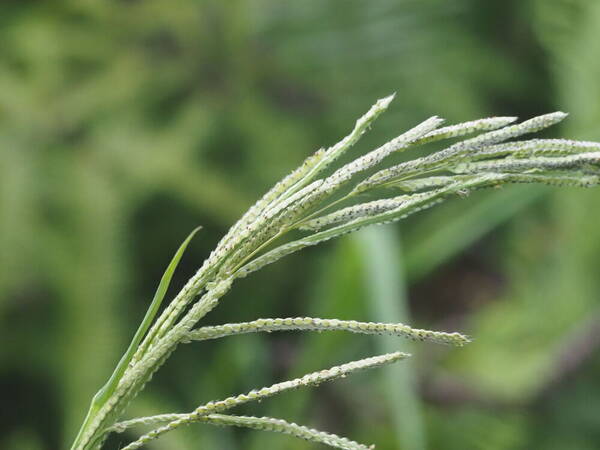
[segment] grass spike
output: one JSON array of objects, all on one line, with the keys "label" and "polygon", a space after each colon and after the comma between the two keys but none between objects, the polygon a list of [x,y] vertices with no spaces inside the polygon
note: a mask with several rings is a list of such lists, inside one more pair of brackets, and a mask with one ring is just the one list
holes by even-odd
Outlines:
[{"label": "grass spike", "polygon": [[255,321],[204,327],[189,332],[185,342],[215,339],[227,336],[258,332],[266,332],[296,330],[307,331],[345,331],[364,334],[383,334],[403,337],[414,340],[426,341],[459,346],[465,345],[470,342],[469,338],[459,333],[453,333],[416,329],[404,324],[396,323],[362,322],[351,320],[327,319],[304,317],[297,317],[293,318],[259,319]]},{"label": "grass spike", "polygon": [[[342,330],[360,333],[381,332],[456,344],[467,343],[467,338],[457,333],[445,333],[413,329],[400,324],[386,324],[311,318],[261,319],[246,323],[196,328],[200,320],[214,308],[236,280],[287,255],[368,226],[396,221],[453,197],[463,197],[471,191],[514,183],[534,183],[561,186],[587,187],[600,185],[600,143],[555,139],[511,140],[554,124],[565,118],[566,114],[558,112],[536,117],[514,125],[511,117],[488,118],[440,128],[442,121],[435,116],[389,142],[343,166],[325,178],[320,178],[323,172],[360,138],[378,116],[388,108],[393,96],[380,100],[357,121],[350,134],[332,147],[318,151],[265,194],[229,231],[195,274],[155,320],[155,316],[175,266],[190,238],[182,246],[169,266],[147,315],[135,336],[131,346],[113,374],[108,388],[102,389],[94,401],[71,450],[99,450],[110,431],[121,430],[127,423],[167,423],[126,447],[135,448],[182,424],[200,421],[285,432],[318,441],[319,432],[305,434],[306,428],[269,418],[249,418],[221,415],[221,411],[237,405],[267,397],[291,389],[335,378],[346,372],[388,363],[406,356],[400,352],[358,361],[220,401],[207,403],[189,414],[160,416],[118,422],[126,407],[179,345],[193,338],[204,339],[246,332],[291,329],[314,330]],[[412,146],[447,138],[459,137],[478,131],[485,132],[435,152],[379,171],[362,181],[355,181],[359,174],[380,164],[392,153]],[[391,198],[388,191],[370,201],[358,201],[354,196],[371,188],[403,189],[405,194]],[[351,180],[356,185],[346,194],[337,190]],[[305,233],[302,237],[289,241],[286,235],[292,231]]]},{"label": "grass spike", "polygon": [[125,446],[122,450],[134,450],[181,426],[197,421],[199,417],[224,411],[252,401],[258,401],[296,388],[317,385],[337,378],[344,377],[353,372],[392,363],[411,356],[401,352],[396,352],[363,359],[308,374],[302,377],[280,383],[223,400],[210,402],[197,408],[192,412],[176,419],[171,422],[144,435],[137,440]]}]

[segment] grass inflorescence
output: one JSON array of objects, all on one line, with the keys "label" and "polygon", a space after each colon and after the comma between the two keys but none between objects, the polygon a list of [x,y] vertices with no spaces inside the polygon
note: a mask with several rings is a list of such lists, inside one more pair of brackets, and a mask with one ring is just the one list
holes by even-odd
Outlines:
[{"label": "grass inflorescence", "polygon": [[[235,281],[289,254],[370,225],[393,222],[452,198],[477,190],[512,183],[536,183],[558,186],[592,187],[600,183],[600,143],[555,139],[511,140],[558,123],[567,116],[560,111],[516,123],[516,117],[494,117],[443,127],[443,119],[434,116],[379,147],[334,170],[330,167],[352,147],[391,103],[393,95],[376,102],[357,122],[350,134],[331,147],[319,150],[269,191],[230,229],[196,273],[158,316],[158,311],[177,264],[191,236],[182,244],[165,273],[152,303],[131,344],[107,383],[95,396],[71,450],[99,449],[110,432],[120,432],[137,425],[157,425],[154,429],[123,448],[133,450],[183,425],[195,422],[279,432],[344,449],[365,449],[369,447],[338,436],[291,423],[279,418],[227,415],[222,413],[241,404],[266,398],[291,389],[319,384],[359,370],[396,362],[409,356],[399,351],[347,363],[247,393],[202,405],[189,413],[175,413],[120,421],[126,407],[180,344],[246,333],[288,330],[315,331],[333,330],[369,334],[384,334],[460,346],[470,342],[463,334],[414,329],[407,325],[305,317],[260,319],[250,322],[201,327],[197,324],[216,306]],[[465,136],[480,133],[434,152],[393,166],[383,166],[390,155],[423,145]],[[284,237],[294,230],[304,234],[290,241]],[[365,202],[365,194],[372,198]]]}]

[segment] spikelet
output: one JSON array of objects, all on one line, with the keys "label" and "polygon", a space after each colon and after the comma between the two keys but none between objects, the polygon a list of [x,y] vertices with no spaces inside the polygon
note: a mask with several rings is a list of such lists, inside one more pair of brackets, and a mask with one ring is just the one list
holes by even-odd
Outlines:
[{"label": "spikelet", "polygon": [[156,425],[162,423],[166,423],[183,418],[188,415],[184,413],[167,413],[153,416],[141,417],[120,422],[115,424],[109,428],[109,431],[119,433],[123,433],[128,429],[135,426],[143,426]]},{"label": "spikelet", "polygon": [[293,330],[324,331],[346,331],[354,333],[371,334],[381,334],[405,337],[413,340],[428,341],[452,345],[461,346],[471,342],[467,337],[459,333],[453,333],[416,329],[404,324],[394,323],[361,322],[352,320],[326,319],[302,317],[294,318],[258,319],[256,321],[204,327],[189,332],[183,342],[214,339],[234,335],[258,332],[267,332]]},{"label": "spikelet", "polygon": [[417,139],[423,136],[440,125],[444,120],[434,116],[421,123],[412,129],[389,142],[335,171],[332,175],[325,179],[323,184],[308,195],[296,205],[295,210],[285,219],[284,224],[294,223],[302,214],[313,206],[321,202],[341,187],[355,175],[368,169],[378,164],[384,159],[392,153],[406,148],[413,144]]},{"label": "spikelet", "polygon": [[[205,423],[220,426],[233,426],[242,427],[265,431],[278,432],[336,448],[352,450],[368,450],[372,448],[358,443],[337,435],[313,429],[283,420],[269,417],[261,417],[215,414],[209,414],[209,415],[197,417],[191,422]],[[109,428],[109,431],[121,433],[134,426],[141,426],[156,425],[162,423],[166,423],[185,418],[188,414],[162,414],[154,416],[143,417],[118,423]]]},{"label": "spikelet", "polygon": [[321,148],[311,156],[307,157],[303,163],[290,174],[277,183],[238,220],[230,229],[227,234],[221,241],[213,253],[214,254],[222,251],[227,246],[233,247],[233,242],[238,240],[240,231],[248,228],[249,225],[255,222],[268,206],[275,202],[290,188],[303,180],[307,173],[321,161],[325,155],[325,149]]},{"label": "spikelet", "polygon": [[454,195],[464,195],[471,190],[502,184],[508,174],[489,173],[470,178],[460,183],[454,183],[446,187],[422,193],[412,195],[410,199],[402,203],[396,208],[375,214],[360,217],[300,239],[280,246],[262,255],[246,264],[236,272],[235,277],[244,277],[251,273],[288,255],[307,247],[312,246],[363,228],[369,225],[391,223],[405,218],[415,213],[431,207],[443,201],[448,197]]},{"label": "spikelet", "polygon": [[317,189],[323,184],[323,180],[316,180],[298,191],[294,194],[284,199],[262,213],[261,219],[245,229],[240,235],[241,237],[239,245],[235,252],[229,256],[227,263],[223,266],[223,271],[227,271],[230,267],[234,266],[242,259],[263,243],[278,233],[293,213],[293,210],[298,210],[296,203],[304,199]]},{"label": "spikelet", "polygon": [[309,246],[313,245],[311,241],[303,239],[284,244],[274,249],[269,251],[247,263],[233,274],[231,274],[237,278],[243,278],[252,273],[286,256]]},{"label": "spikelet", "polygon": [[[488,186],[505,184],[506,183],[538,183],[556,186],[583,187],[592,187],[598,185],[599,177],[594,175],[578,175],[552,174],[542,174],[530,173],[526,174],[493,172],[493,179],[489,182]],[[456,176],[436,176],[420,179],[403,181],[391,184],[392,187],[397,187],[406,191],[414,192],[422,190],[435,188],[436,189],[453,184],[459,185],[466,181],[474,179],[474,175],[458,175]],[[483,185],[479,187],[487,187]]]},{"label": "spikelet", "polygon": [[388,223],[402,219],[413,213],[417,212],[430,207],[441,201],[444,194],[450,194],[455,192],[445,189],[419,194],[413,195],[411,199],[401,204],[396,208],[368,216],[361,216],[342,224],[289,243],[280,246],[266,253],[251,261],[239,269],[234,275],[236,277],[244,277],[251,273],[288,255],[307,247],[312,246],[360,229],[368,225]]},{"label": "spikelet", "polygon": [[279,236],[288,223],[296,217],[300,216],[312,204],[307,204],[306,199],[310,197],[323,184],[323,180],[317,180],[303,188],[294,194],[286,198],[263,212],[261,219],[256,221],[241,233],[243,237],[235,251],[231,254],[221,268],[220,273],[227,276],[237,265],[271,239]]},{"label": "spikelet", "polygon": [[347,222],[354,219],[390,210],[396,208],[408,200],[409,196],[399,196],[394,198],[378,200],[347,207],[332,213],[301,223],[298,228],[302,230],[316,230],[342,222]]},{"label": "spikelet", "polygon": [[320,179],[311,183],[298,191],[294,194],[286,198],[280,202],[276,204],[271,208],[265,211],[263,214],[267,219],[271,219],[275,217],[288,208],[296,202],[310,194],[312,192],[316,190],[323,184],[324,180]]},{"label": "spikelet", "polygon": [[567,115],[561,112],[556,112],[533,118],[519,124],[508,126],[498,130],[492,131],[453,145],[448,148],[427,156],[407,162],[379,171],[356,186],[354,192],[359,193],[383,184],[395,178],[413,175],[438,167],[443,167],[447,163],[461,159],[466,155],[487,146],[529,133],[541,130],[557,123],[564,119]]},{"label": "spikelet", "polygon": [[489,132],[457,144],[457,147],[472,148],[480,148],[483,146],[502,142],[512,138],[539,131],[543,129],[547,128],[560,122],[567,117],[566,113],[559,111],[538,116],[525,121],[521,123],[505,127],[501,129]]},{"label": "spikelet", "polygon": [[335,171],[332,175],[325,179],[323,184],[308,195],[296,204],[294,209],[284,221],[283,225],[294,223],[308,210],[315,205],[321,202],[335,192],[355,175],[368,169],[378,164],[384,159],[392,153],[406,148],[413,144],[416,140],[442,124],[443,120],[435,116],[428,119],[407,132],[401,135],[389,142]]},{"label": "spikelet", "polygon": [[338,143],[328,149],[325,153],[325,158],[323,158],[323,163],[325,166],[320,167],[319,171],[325,169],[327,165],[332,163],[336,160],[355,143],[356,143],[372,123],[387,109],[394,98],[395,94],[394,94],[378,100],[362,117],[358,119],[352,132]]},{"label": "spikelet", "polygon": [[395,94],[394,94],[378,100],[365,115],[358,119],[352,132],[341,141],[328,149],[327,150],[320,168],[316,171],[315,175],[326,168],[330,164],[336,160],[354,144],[355,144],[373,122],[387,109],[394,98]]},{"label": "spikelet", "polygon": [[300,178],[288,187],[286,193],[282,195],[285,197],[296,192],[316,177],[330,165],[338,159],[350,148],[355,144],[377,118],[381,114],[387,109],[394,98],[395,94],[389,96],[378,100],[362,117],[357,120],[353,129],[346,137],[333,146],[321,152],[321,156],[310,165]]},{"label": "spikelet", "polygon": [[496,187],[510,183],[533,183],[564,187],[594,187],[600,185],[600,176],[596,175],[585,175],[583,174],[573,175],[561,173],[512,173],[491,172],[481,175],[460,175],[449,177],[431,177],[439,180],[438,185],[440,187],[444,184],[450,187],[447,192],[459,193],[465,193],[472,190],[490,187]]},{"label": "spikelet", "polygon": [[200,417],[219,412],[253,401],[258,401],[286,391],[301,387],[317,385],[321,383],[345,376],[355,371],[382,366],[401,360],[411,355],[399,351],[347,363],[317,372],[310,373],[305,376],[246,393],[219,401],[213,401],[199,407],[192,412],[148,433],[126,446],[121,450],[134,450],[159,437],[163,434],[184,425],[194,422]]},{"label": "spikelet", "polygon": [[[238,256],[232,259],[233,264],[240,259],[239,255],[252,245],[246,245],[245,240],[254,234],[257,229],[263,228],[265,220],[259,221],[266,211],[281,203],[301,190],[353,145],[356,143],[378,116],[388,108],[395,95],[396,94],[380,99],[362,116],[357,120],[353,129],[347,136],[333,146],[327,149],[321,149],[306,159],[302,165],[278,183],[261,198],[228,232],[211,255],[210,261],[217,260],[219,256],[224,256],[232,250],[236,251]],[[309,207],[304,203],[300,203],[300,213]],[[245,245],[245,248],[239,249],[240,245]]]},{"label": "spikelet", "polygon": [[249,402],[258,401],[268,398],[286,391],[292,390],[303,387],[316,385],[339,378],[344,377],[353,372],[389,364],[411,356],[409,354],[400,352],[388,353],[351,362],[316,372],[311,373],[295,379],[274,384],[268,387],[266,387],[233,397],[229,397],[223,400],[210,402],[197,408],[188,415],[197,416],[201,416],[226,410]]},{"label": "spikelet", "polygon": [[322,148],[306,159],[297,169],[280,181],[247,211],[237,223],[232,226],[226,236],[219,244],[215,252],[220,252],[226,247],[232,247],[239,239],[238,233],[242,230],[247,229],[249,225],[255,222],[267,208],[277,202],[283,200],[297,192],[309,183],[332,163],[340,157],[346,151],[356,143],[378,116],[388,108],[395,95],[396,94],[380,99],[362,116],[357,120],[353,129],[350,133],[335,145],[327,149]]},{"label": "spikelet", "polygon": [[375,446],[367,446],[337,435],[317,430],[285,421],[286,420],[267,417],[239,416],[214,414],[201,417],[199,421],[217,425],[242,427],[265,431],[277,432],[297,437],[308,441],[323,444],[335,448],[346,450],[372,450]]},{"label": "spikelet", "polygon": [[356,174],[375,166],[391,154],[395,152],[406,148],[441,125],[444,120],[436,116],[433,116],[406,132],[380,147],[358,158],[339,169],[326,180],[326,188],[333,189],[347,181]]},{"label": "spikelet", "polygon": [[461,178],[457,176],[434,176],[430,177],[422,178],[394,182],[389,184],[390,187],[394,187],[409,192],[416,192],[425,190],[436,189],[444,187],[461,180]]},{"label": "spikelet", "polygon": [[528,174],[509,173],[505,174],[497,174],[502,177],[502,183],[535,183],[561,187],[577,187],[586,188],[598,186],[600,185],[600,177],[593,175],[578,175],[576,176],[560,174]]},{"label": "spikelet", "polygon": [[[269,220],[283,211],[292,204],[312,192],[322,184],[322,180],[317,180],[304,187],[294,194],[279,200],[275,197],[259,207],[252,213],[252,217],[245,221],[243,220],[239,221],[221,241],[209,260],[225,254],[234,251],[238,254],[242,253],[254,243],[247,240],[252,237],[257,238],[257,230],[262,230],[264,235],[265,227],[272,225]],[[231,259],[236,259],[235,256]]]},{"label": "spikelet", "polygon": [[584,152],[595,152],[600,151],[600,143],[585,141],[578,141],[562,139],[533,139],[526,141],[518,141],[488,146],[483,148],[472,155],[472,160],[476,160],[508,156],[512,158],[517,158],[539,156],[561,156]]},{"label": "spikelet", "polygon": [[440,140],[463,136],[480,131],[486,131],[495,130],[510,124],[517,120],[517,117],[491,117],[457,124],[441,128],[431,132],[416,141],[415,144],[419,145],[438,141]]},{"label": "spikelet", "polygon": [[495,172],[524,172],[530,170],[546,171],[582,168],[588,165],[596,165],[600,164],[600,152],[591,152],[559,157],[545,157],[521,159],[516,158],[462,163],[450,168],[451,171],[457,173],[479,173],[492,171]]}]

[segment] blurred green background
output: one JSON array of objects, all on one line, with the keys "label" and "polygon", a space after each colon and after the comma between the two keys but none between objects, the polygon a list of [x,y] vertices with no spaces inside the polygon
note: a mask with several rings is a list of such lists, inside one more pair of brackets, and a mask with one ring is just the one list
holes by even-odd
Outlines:
[{"label": "blurred green background", "polygon": [[[376,99],[397,91],[395,103],[355,150],[363,153],[434,113],[455,122],[493,115],[529,116],[558,109],[572,113],[564,125],[546,135],[600,140],[600,2],[593,0],[301,0],[2,1],[0,20],[0,449],[67,449],[93,393],[109,375],[140,320],[166,264],[181,241],[197,224],[204,227],[186,254],[172,285],[173,293],[194,272],[227,229],[256,198],[315,149],[336,142]],[[378,449],[557,449],[588,450],[600,448],[600,191],[516,186],[452,201],[392,227],[378,227],[289,257],[236,284],[206,324],[295,315],[409,322],[418,327],[465,331],[476,340],[463,350],[341,333],[249,335],[182,346],[128,410],[128,416],[188,410],[201,403],[389,349],[410,349],[416,357],[391,369],[359,374],[315,389],[294,392],[236,411],[248,414],[272,415],[376,444]],[[315,447],[290,437],[198,425],[167,435],[148,449],[306,449]],[[105,448],[116,449],[132,435],[112,437]]]}]

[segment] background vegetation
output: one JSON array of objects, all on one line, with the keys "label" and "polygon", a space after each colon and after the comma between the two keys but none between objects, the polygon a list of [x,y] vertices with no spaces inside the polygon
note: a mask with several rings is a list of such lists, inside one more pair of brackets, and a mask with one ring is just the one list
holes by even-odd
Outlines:
[{"label": "background vegetation", "polygon": [[[142,316],[165,265],[182,239],[198,224],[205,226],[182,262],[172,286],[182,286],[226,230],[259,195],[316,148],[336,142],[375,99],[397,90],[397,101],[356,149],[360,152],[386,140],[434,113],[456,122],[492,115],[530,116],[559,108],[572,114],[554,135],[600,140],[600,2],[592,0],[455,0],[304,0],[296,3],[271,0],[18,1],[2,2],[0,24],[0,449],[64,449],[71,441],[93,393],[108,376]],[[378,228],[294,255],[237,284],[210,320],[221,323],[291,315],[406,321],[421,327],[466,331],[477,340],[462,350],[421,344],[411,346],[416,360],[385,371],[367,373],[309,391],[299,391],[247,408],[242,412],[277,416],[378,444],[378,449],[596,449],[600,444],[600,276],[600,192],[519,186],[456,200],[390,228]],[[285,334],[235,337],[182,347],[131,407],[136,416],[165,411],[186,411],[203,402],[366,355],[376,348],[407,349],[404,342],[333,333],[306,335]],[[311,446],[287,437],[197,425],[159,439],[153,448],[305,449]],[[107,448],[118,448],[121,436],[110,441]]]}]

